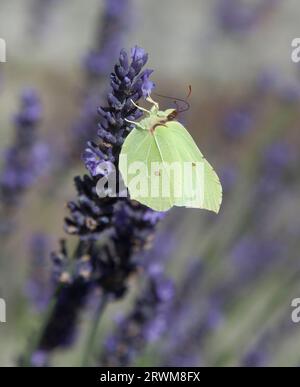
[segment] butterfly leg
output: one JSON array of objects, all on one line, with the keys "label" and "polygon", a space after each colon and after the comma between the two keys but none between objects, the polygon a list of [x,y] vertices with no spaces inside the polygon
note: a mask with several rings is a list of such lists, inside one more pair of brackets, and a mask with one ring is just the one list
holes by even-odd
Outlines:
[{"label": "butterfly leg", "polygon": [[125,118],[125,121],[131,124],[137,125],[137,122],[129,120]]},{"label": "butterfly leg", "polygon": [[149,95],[146,99],[149,103],[153,104],[153,107],[156,108],[154,109],[158,111],[159,110],[159,106],[157,102],[155,102]]},{"label": "butterfly leg", "polygon": [[131,124],[134,124],[135,125],[137,129],[147,130],[147,128],[146,128],[139,123],[141,122],[137,122],[129,120],[125,118],[125,121]]},{"label": "butterfly leg", "polygon": [[149,114],[150,115],[151,114],[150,111],[146,109],[141,107],[138,105],[132,100],[131,99],[132,104],[137,108],[142,111],[143,111]]}]

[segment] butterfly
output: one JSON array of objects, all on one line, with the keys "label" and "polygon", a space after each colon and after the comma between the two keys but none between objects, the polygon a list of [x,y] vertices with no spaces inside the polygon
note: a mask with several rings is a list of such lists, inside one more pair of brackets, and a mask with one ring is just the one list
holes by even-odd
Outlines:
[{"label": "butterfly", "polygon": [[125,185],[128,189],[131,198],[157,211],[166,211],[175,206],[205,209],[218,213],[222,202],[222,187],[216,172],[204,157],[192,137],[184,126],[176,120],[178,113],[178,109],[159,110],[159,105],[149,95],[147,99],[152,105],[150,111],[134,104],[145,113],[145,117],[138,122],[128,121],[135,126],[125,140],[122,146],[118,166]]}]

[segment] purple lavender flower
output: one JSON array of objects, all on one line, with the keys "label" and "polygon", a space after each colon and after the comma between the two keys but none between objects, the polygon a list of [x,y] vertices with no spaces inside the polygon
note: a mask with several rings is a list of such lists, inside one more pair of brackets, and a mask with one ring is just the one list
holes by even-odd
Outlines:
[{"label": "purple lavender flower", "polygon": [[143,83],[142,84],[142,90],[144,98],[146,98],[150,95],[152,91],[155,86],[154,82],[152,82],[149,78],[153,71],[154,70],[149,70],[144,72],[141,78]]},{"label": "purple lavender flower", "polygon": [[[217,330],[224,320],[223,310],[218,300],[213,297],[209,298],[202,306],[201,311],[199,303],[196,303],[197,307],[195,307],[195,299],[192,303],[191,297],[185,300],[186,305],[175,303],[176,307],[171,309],[168,334],[166,342],[163,345],[162,353],[163,352],[161,363],[165,366],[175,367],[180,365],[179,360],[191,366],[201,366],[200,352],[201,346],[209,334]],[[176,320],[176,324],[172,327],[171,322]],[[186,363],[191,360],[190,364]]]},{"label": "purple lavender flower", "polygon": [[51,283],[49,280],[49,264],[48,260],[49,240],[45,235],[41,234],[37,234],[32,237],[30,249],[31,251],[32,262],[30,275],[29,281],[27,282],[25,291],[31,303],[35,308],[39,312],[43,311],[48,305],[50,298],[52,294],[52,288]]},{"label": "purple lavender flower", "polygon": [[241,362],[241,366],[250,367],[265,367],[269,366],[272,359],[272,354],[278,351],[282,342],[289,337],[298,329],[291,320],[286,318],[286,314],[283,314],[278,320],[274,322],[271,328],[263,329],[257,334],[255,342],[246,350],[242,357]]},{"label": "purple lavender flower", "polygon": [[261,167],[261,174],[257,190],[258,194],[264,200],[268,199],[270,195],[275,193],[279,191],[283,184],[285,180],[289,179],[290,171],[292,170],[296,156],[295,150],[293,146],[284,141],[277,141],[272,143],[265,149]]},{"label": "purple lavender flower", "polygon": [[34,184],[37,179],[48,167],[49,157],[48,149],[46,145],[37,141],[37,129],[41,119],[42,113],[40,100],[35,90],[31,89],[25,89],[21,96],[21,109],[14,117],[14,121],[16,128],[13,145],[5,152],[5,157],[3,169],[0,178],[0,193],[3,217],[7,216],[20,202],[23,194],[28,188]]},{"label": "purple lavender flower", "polygon": [[85,163],[85,165],[91,176],[95,176],[100,175],[102,170],[100,169],[99,169],[103,163],[103,161],[105,157],[102,151],[96,146],[92,143],[90,143],[86,149],[83,155],[83,159]]},{"label": "purple lavender flower", "polygon": [[31,363],[33,367],[43,367],[47,366],[48,362],[48,355],[46,351],[37,351],[32,355],[31,359]]},{"label": "purple lavender flower", "polygon": [[[133,51],[131,64],[129,66],[129,60],[126,52],[123,49],[120,54],[120,61],[115,67],[115,72],[111,76],[111,81],[112,91],[107,95],[108,107],[99,107],[100,120],[98,133],[99,143],[89,142],[89,146],[83,154],[83,158],[87,168],[93,177],[84,176],[84,179],[76,178],[75,182],[79,197],[78,203],[70,202],[69,207],[72,216],[66,219],[66,231],[72,234],[76,234],[83,238],[93,238],[98,236],[106,228],[110,227],[113,215],[113,206],[119,201],[114,198],[110,198],[100,199],[96,192],[95,187],[96,183],[95,178],[102,177],[101,168],[98,172],[98,167],[104,162],[111,162],[117,169],[118,161],[118,156],[124,140],[132,128],[125,119],[132,120],[136,120],[141,117],[141,111],[134,106],[131,101],[135,102],[143,96],[142,86],[145,80],[145,73],[148,77],[151,73],[147,70],[140,72],[147,60],[147,55],[143,49],[139,48],[134,49],[139,52],[139,56]],[[123,206],[119,206],[117,211],[125,212],[125,216],[129,212],[138,213],[137,208],[144,208],[138,205],[134,205],[134,211],[130,211],[133,205],[124,203]],[[143,219],[148,222],[153,211],[143,211]]]},{"label": "purple lavender flower", "polygon": [[274,69],[267,68],[260,71],[257,76],[256,83],[256,88],[259,95],[263,95],[263,96],[275,90],[276,90],[277,86],[278,86],[279,76],[278,72]]},{"label": "purple lavender flower", "polygon": [[284,102],[284,103],[293,105],[298,103],[300,98],[300,82],[296,79],[290,81],[284,78],[276,69],[272,68],[264,69],[258,74],[256,81],[256,88],[259,95],[262,96],[272,93],[279,97],[280,101]]},{"label": "purple lavender flower", "polygon": [[267,356],[265,352],[264,352],[262,348],[258,348],[252,350],[245,354],[244,358],[242,360],[242,366],[247,367],[263,367],[267,366]]},{"label": "purple lavender flower", "polygon": [[67,348],[73,345],[77,337],[77,327],[79,316],[78,311],[84,307],[86,303],[90,288],[90,284],[88,282],[76,281],[70,286],[64,286],[62,291],[57,294],[56,304],[50,320],[44,330],[38,346],[38,352],[42,351],[43,353],[48,354],[48,358],[55,348]]},{"label": "purple lavender flower", "polygon": [[149,274],[148,282],[146,287],[136,301],[132,311],[123,319],[119,321],[118,326],[114,335],[109,337],[106,342],[105,349],[100,358],[100,364],[104,366],[127,366],[132,365],[137,356],[144,348],[147,343],[157,340],[167,328],[167,319],[166,321],[167,312],[174,294],[174,290],[173,283],[163,275],[165,274],[155,271]]},{"label": "purple lavender flower", "polygon": [[243,108],[235,109],[229,112],[226,116],[224,122],[224,130],[226,135],[231,139],[238,139],[242,137],[248,133],[253,127],[254,121],[253,112],[248,108]]},{"label": "purple lavender flower", "polygon": [[84,61],[88,76],[92,79],[101,77],[102,78],[108,76],[116,55],[117,56],[122,44],[123,37],[130,28],[131,20],[130,14],[131,4],[131,0],[104,0],[104,14],[101,18],[97,35],[98,37],[98,43],[95,49],[91,50]]},{"label": "purple lavender flower", "polygon": [[259,3],[255,4],[249,4],[244,2],[240,0],[219,0],[217,4],[216,14],[218,23],[223,30],[230,33],[244,33],[249,31],[253,29],[266,15],[276,4],[278,0],[265,0]]},{"label": "purple lavender flower", "polygon": [[[78,236],[79,242],[71,260],[66,242],[62,241],[60,251],[52,255],[54,266],[53,277],[57,287],[55,295],[56,303],[51,315],[40,336],[40,340],[24,361],[30,363],[31,355],[37,351],[46,351],[49,355],[54,349],[71,345],[76,337],[77,323],[80,313],[85,306],[93,289],[98,288],[103,296],[109,296],[109,299],[123,297],[127,289],[127,281],[129,276],[136,271],[138,263],[133,256],[149,244],[157,222],[161,216],[154,216],[153,211],[127,198],[113,198],[109,197],[101,198],[97,195],[95,187],[100,174],[94,175],[93,171],[97,171],[97,159],[93,159],[93,168],[91,168],[91,151],[84,153],[84,159],[92,176],[76,177],[75,182],[78,196],[76,201],[69,202],[70,215],[65,221],[65,230],[70,234]],[[89,149],[93,149],[100,161],[109,161],[117,165],[119,153],[124,140],[131,129],[125,118],[135,120],[141,116],[141,112],[132,104],[132,100],[136,102],[143,96],[142,87],[150,71],[140,72],[147,60],[147,55],[143,49],[136,47],[133,52],[131,63],[126,52],[122,50],[114,73],[110,74],[112,91],[108,95],[108,106],[99,108],[100,120],[98,135],[98,142],[89,143]],[[101,244],[96,243],[101,238]]]},{"label": "purple lavender flower", "polygon": [[234,187],[236,183],[238,177],[236,168],[232,165],[227,165],[222,168],[220,172],[220,179],[222,184],[223,192],[226,193],[232,190]]},{"label": "purple lavender flower", "polygon": [[282,101],[288,104],[298,104],[300,99],[300,85],[298,81],[294,81],[289,83],[288,82],[284,84],[279,87],[278,94]]},{"label": "purple lavender flower", "polygon": [[272,170],[276,171],[279,173],[287,168],[295,158],[295,153],[293,147],[288,144],[288,143],[281,141],[270,144],[265,151],[264,156],[264,168],[269,171]]},{"label": "purple lavender flower", "polygon": [[252,27],[256,20],[255,15],[249,6],[243,4],[238,0],[219,0],[218,4],[217,13],[217,17],[221,28],[226,31],[233,32],[241,32],[249,30],[250,27]]},{"label": "purple lavender flower", "polygon": [[[175,246],[172,239],[172,235],[165,232],[158,235],[151,249],[147,249],[140,258],[143,276],[143,282],[141,289],[133,307],[126,317],[118,318],[114,333],[110,335],[106,340],[105,348],[100,357],[100,364],[113,365],[131,365],[137,357],[143,350],[146,345],[157,341],[166,332],[168,325],[169,309],[172,305],[174,293],[174,283],[165,274],[164,264],[170,256],[171,251]],[[151,221],[155,224],[162,215],[159,213],[154,213],[155,217],[151,216]],[[126,222],[122,222],[124,229],[128,228]]]},{"label": "purple lavender flower", "polygon": [[[184,363],[189,360],[193,362],[188,365],[199,366],[199,360],[190,347],[199,346],[198,333],[196,334],[197,330],[203,331],[203,326],[205,319],[201,320],[199,313],[199,304],[197,300],[197,309],[192,301],[195,288],[195,284],[200,282],[204,272],[204,265],[202,260],[193,258],[188,262],[186,271],[180,281],[180,285],[178,285],[171,304],[167,312],[166,321],[168,328],[166,335],[166,341],[162,343],[161,349],[162,353],[161,363],[165,366],[180,366],[180,362]],[[172,323],[176,320],[176,324]]]},{"label": "purple lavender flower", "polygon": [[44,37],[46,32],[48,31],[50,26],[49,20],[53,13],[52,11],[54,4],[60,2],[57,0],[33,0],[31,7],[31,13],[30,28],[31,36],[35,39],[39,40]]},{"label": "purple lavender flower", "polygon": [[[103,92],[103,83],[108,77],[115,60],[118,55],[126,37],[131,24],[131,0],[105,0],[104,5],[104,10],[100,20],[98,29],[96,33],[96,47],[90,51],[84,60],[84,67],[86,75],[86,89],[84,92],[84,99],[79,117],[76,121],[72,128],[73,143],[70,149],[74,153],[73,155],[78,161],[78,155],[82,153],[82,147],[87,141],[95,138],[95,126],[98,119],[96,113],[96,109]],[[128,65],[128,58],[127,54],[123,60],[121,55],[120,60],[125,72]],[[145,83],[145,89],[150,86],[146,78]]]},{"label": "purple lavender flower", "polygon": [[280,242],[276,242],[274,239],[268,240],[265,238],[259,239],[257,235],[244,235],[234,246],[231,255],[233,264],[237,271],[237,277],[241,280],[252,278],[262,272],[263,269],[276,262],[281,256],[283,251],[283,247]]}]

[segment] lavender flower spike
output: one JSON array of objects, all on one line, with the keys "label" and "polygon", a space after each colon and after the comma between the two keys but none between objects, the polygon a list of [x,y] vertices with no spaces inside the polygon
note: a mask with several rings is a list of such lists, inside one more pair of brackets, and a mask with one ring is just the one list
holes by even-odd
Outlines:
[{"label": "lavender flower spike", "polygon": [[96,42],[95,46],[84,59],[84,66],[86,82],[84,93],[84,99],[79,116],[72,127],[72,132],[73,136],[71,149],[72,153],[70,156],[74,156],[78,161],[78,155],[81,154],[86,141],[94,139],[95,135],[94,127],[97,121],[97,116],[96,112],[100,97],[102,100],[104,82],[107,78],[124,43],[132,22],[131,18],[132,0],[104,0],[104,9],[101,14],[96,33]]},{"label": "lavender flower spike", "polygon": [[[78,318],[93,290],[98,289],[98,294],[105,300],[123,297],[126,293],[129,276],[137,270],[138,263],[134,255],[149,246],[157,223],[162,215],[126,198],[108,197],[100,198],[96,192],[96,186],[99,176],[97,166],[100,161],[110,161],[117,166],[120,149],[125,138],[132,128],[125,119],[136,120],[142,115],[140,111],[131,101],[137,102],[143,95],[143,85],[149,81],[150,72],[141,70],[147,60],[147,55],[143,49],[137,47],[133,50],[131,62],[125,50],[121,51],[119,59],[111,76],[111,91],[107,96],[108,105],[99,109],[100,119],[97,143],[91,141],[83,157],[91,176],[75,177],[75,183],[78,195],[77,200],[67,203],[71,214],[65,221],[65,229],[67,233],[78,236],[79,241],[72,259],[64,241],[62,242],[60,251],[52,256],[54,265],[53,276],[57,289],[54,294],[55,304],[37,342],[33,344],[23,363],[30,363],[35,354],[43,353],[45,360],[57,348],[69,346],[73,343],[77,335]],[[90,355],[90,347],[86,351]],[[101,243],[97,242],[101,237]]]},{"label": "lavender flower spike", "polygon": [[21,111],[15,115],[14,120],[16,126],[16,130],[14,143],[7,151],[5,157],[5,163],[0,182],[2,200],[8,205],[12,205],[16,203],[21,195],[21,193],[31,185],[34,179],[35,175],[31,168],[34,163],[31,152],[36,141],[36,129],[41,117],[41,107],[39,99],[35,91],[33,90],[25,90],[21,97]]},{"label": "lavender flower spike", "polygon": [[104,0],[104,6],[103,17],[101,14],[101,20],[99,24],[99,29],[97,32],[98,43],[95,49],[91,50],[84,60],[84,64],[87,71],[88,78],[91,80],[95,80],[95,78],[102,79],[108,75],[112,65],[122,45],[123,37],[129,29],[131,19],[130,14],[131,4],[131,0]]},{"label": "lavender flower spike", "polygon": [[37,129],[42,117],[42,111],[40,99],[35,90],[31,89],[25,89],[21,96],[21,110],[14,116],[14,121],[16,128],[14,138],[14,142],[6,152],[5,155],[4,166],[0,178],[0,195],[2,207],[2,217],[8,217],[12,210],[20,203],[22,195],[30,186],[34,184],[37,178],[44,172],[48,165],[48,149],[44,143],[37,142]]},{"label": "lavender flower spike", "polygon": [[119,323],[115,334],[109,337],[106,342],[105,349],[100,360],[100,365],[105,366],[122,367],[132,365],[135,359],[148,342],[156,341],[167,328],[167,312],[170,307],[174,292],[173,283],[160,271],[154,271],[149,273],[149,279],[146,287],[136,302],[132,310],[126,318],[122,319]]},{"label": "lavender flower spike", "polygon": [[33,235],[30,242],[31,264],[29,279],[26,284],[25,291],[26,295],[33,306],[35,311],[40,312],[44,311],[48,305],[51,295],[52,291],[48,276],[49,272],[48,267],[48,259],[49,241],[45,234],[38,233]]},{"label": "lavender flower spike", "polygon": [[143,49],[136,46],[131,53],[133,59],[129,66],[128,55],[124,50],[121,51],[119,62],[115,67],[115,72],[111,76],[111,80],[112,92],[108,94],[107,98],[109,107],[105,108],[99,108],[98,111],[101,117],[98,133],[98,136],[101,142],[97,147],[92,141],[83,155],[84,161],[87,168],[92,176],[97,175],[97,168],[101,162],[108,161],[113,163],[117,166],[118,155],[124,140],[132,128],[125,119],[132,120],[136,120],[141,117],[142,112],[133,105],[132,101],[136,102],[142,97],[147,97],[151,92],[154,87],[154,83],[149,78],[153,70],[146,70],[140,73],[147,60],[148,56]]},{"label": "lavender flower spike", "polygon": [[225,32],[232,33],[237,33],[241,34],[246,33],[250,31],[254,28],[272,11],[275,6],[279,3],[278,0],[265,0],[261,2],[247,2],[239,0],[218,0],[216,12],[217,20],[220,26]]}]

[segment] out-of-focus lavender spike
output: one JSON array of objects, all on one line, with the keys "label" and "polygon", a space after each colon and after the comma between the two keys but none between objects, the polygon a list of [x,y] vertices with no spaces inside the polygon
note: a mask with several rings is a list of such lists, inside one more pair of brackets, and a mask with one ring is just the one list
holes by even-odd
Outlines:
[{"label": "out-of-focus lavender spike", "polygon": [[278,0],[265,0],[256,4],[245,3],[244,1],[240,0],[218,0],[216,10],[216,16],[218,24],[223,31],[229,33],[233,33],[244,34],[252,30],[260,23],[265,19],[268,14],[272,11],[274,7],[278,2]]},{"label": "out-of-focus lavender spike", "polygon": [[256,335],[257,338],[252,346],[246,350],[241,358],[240,365],[246,367],[268,367],[272,362],[272,357],[274,354],[279,352],[276,349],[280,348],[281,344],[285,340],[290,337],[297,332],[297,326],[291,319],[287,318],[285,312],[284,315],[279,317],[276,322],[273,323],[272,327],[269,327]]},{"label": "out-of-focus lavender spike", "polygon": [[40,234],[40,233],[33,236],[30,244],[31,264],[31,268],[28,282],[27,282],[25,290],[27,296],[31,303],[38,312],[45,310],[49,303],[49,301],[53,291],[50,280],[49,275],[49,262],[48,258],[49,254],[49,240],[44,234]]},{"label": "out-of-focus lavender spike", "polygon": [[5,214],[10,214],[13,209],[18,206],[25,191],[29,189],[36,181],[38,177],[44,173],[48,166],[49,160],[49,156],[48,147],[43,143],[37,141],[37,129],[42,117],[42,111],[40,99],[36,91],[32,89],[25,89],[21,96],[21,106],[20,110],[14,117],[15,131],[13,143],[5,153],[3,170],[0,177],[0,193],[4,226],[5,222]]},{"label": "out-of-focus lavender spike", "polygon": [[204,272],[204,264],[201,258],[196,258],[192,257],[188,262],[185,273],[184,274],[181,283],[180,288],[177,289],[176,298],[179,302],[183,302],[184,298],[189,298],[193,292],[194,287],[196,283],[200,281]]},{"label": "out-of-focus lavender spike", "polygon": [[[246,285],[252,283],[259,276],[263,276],[275,264],[279,262],[282,258],[287,256],[284,243],[280,240],[276,241],[273,237],[268,237],[260,232],[260,236],[254,235],[244,236],[237,242],[230,255],[232,266],[231,274],[224,278],[220,284],[215,286],[210,294],[206,294],[206,301],[201,303],[198,299],[199,314],[195,313],[195,300],[190,299],[192,292],[182,292],[183,285],[178,289],[177,303],[174,303],[174,310],[173,315],[176,316],[176,329],[171,327],[169,331],[169,339],[163,350],[163,365],[168,366],[176,366],[178,359],[199,355],[199,349],[206,337],[220,326],[224,319],[224,311]],[[248,365],[265,361],[266,352],[263,348],[263,343],[260,345],[250,350],[243,359],[244,363]],[[195,276],[197,269],[190,272]],[[190,283],[195,284],[195,280],[190,279]],[[184,293],[184,303],[181,303],[182,297]],[[176,336],[176,340],[171,339]],[[189,287],[194,290],[193,286]],[[186,278],[190,278],[187,274]],[[186,283],[186,280],[181,283]]]},{"label": "out-of-focus lavender spike", "polygon": [[256,85],[256,90],[258,94],[263,96],[268,94],[273,91],[277,88],[280,77],[280,76],[276,70],[271,68],[265,68],[267,69],[263,69],[259,72],[255,81]]},{"label": "out-of-focus lavender spike", "polygon": [[[180,285],[176,287],[176,292],[172,301],[172,305],[169,307],[166,319],[168,327],[167,339],[162,346],[162,357],[161,361],[164,366],[179,366],[178,362],[182,362],[184,365],[188,360],[193,361],[191,365],[199,366],[199,353],[189,352],[190,346],[195,340],[192,330],[194,330],[196,325],[201,331],[204,321],[201,322],[199,315],[199,308],[194,308],[193,292],[195,288],[195,284],[198,284],[202,277],[204,269],[202,260],[198,258],[192,258],[188,263],[187,268],[180,282]],[[176,324],[171,322],[176,321]]]},{"label": "out-of-focus lavender spike", "polygon": [[252,350],[245,354],[244,358],[242,360],[242,364],[240,364],[244,367],[266,367],[267,365],[267,356],[263,349],[264,348],[256,348]]},{"label": "out-of-focus lavender spike", "polygon": [[231,191],[234,188],[238,178],[238,173],[235,166],[229,164],[220,169],[220,178],[224,194],[226,194]]},{"label": "out-of-focus lavender spike", "polygon": [[298,104],[300,100],[300,84],[298,80],[294,80],[291,82],[285,82],[278,88],[277,92],[280,98],[284,103],[289,104]]},{"label": "out-of-focus lavender spike", "polygon": [[188,361],[194,361],[191,365],[197,366],[201,366],[201,346],[208,334],[214,332],[222,324],[224,317],[221,303],[214,297],[209,297],[202,306],[198,305],[198,311],[195,307],[195,301],[187,300],[188,305],[179,305],[173,310],[173,314],[171,315],[176,322],[173,329],[168,332],[167,342],[163,347],[163,353],[161,363],[165,366],[179,366],[178,361],[185,363]]},{"label": "out-of-focus lavender spike", "polygon": [[131,312],[124,318],[119,321],[118,326],[114,334],[109,337],[106,342],[104,351],[101,356],[100,363],[103,366],[127,366],[132,365],[139,354],[144,350],[147,343],[155,341],[167,330],[167,311],[170,305],[174,292],[173,284],[157,267],[152,270],[148,271],[148,280],[145,288],[137,299]]},{"label": "out-of-focus lavender spike", "polygon": [[[124,42],[124,37],[130,28],[131,24],[131,0],[104,0],[104,8],[98,27],[96,35],[97,37],[96,47],[90,51],[84,60],[84,64],[86,69],[86,73],[89,81],[102,79],[108,76],[115,59],[117,56]],[[127,61],[122,63],[125,68],[129,65]]]},{"label": "out-of-focus lavender spike", "polygon": [[31,363],[33,367],[46,367],[48,364],[48,356],[46,351],[37,351],[32,355],[31,359]]},{"label": "out-of-focus lavender spike", "polygon": [[[125,42],[125,39],[131,26],[132,0],[104,0],[104,9],[101,14],[96,33],[96,45],[88,54],[84,59],[84,66],[86,77],[86,84],[84,92],[84,98],[80,115],[74,124],[72,129],[73,133],[73,147],[72,151],[77,159],[82,152],[83,146],[87,141],[96,138],[97,108],[100,99],[103,99],[103,84],[109,75],[114,64],[115,59],[120,51]],[[120,58],[122,68],[127,71],[129,67],[129,62],[127,56],[121,57]],[[112,87],[119,87],[113,83]]]},{"label": "out-of-focus lavender spike", "polygon": [[237,108],[239,109],[233,109],[226,114],[223,125],[224,129],[224,133],[227,135],[230,140],[238,139],[246,135],[254,126],[254,114],[251,108],[247,107]]},{"label": "out-of-focus lavender spike", "polygon": [[269,239],[260,237],[257,235],[249,235],[245,234],[239,239],[233,247],[230,256],[231,261],[235,269],[237,278],[240,282],[240,284],[244,283],[256,277],[271,265],[276,263],[280,258],[284,251],[284,247],[280,242],[276,242],[274,239],[270,238]]},{"label": "out-of-focus lavender spike", "polygon": [[296,161],[296,149],[290,144],[284,141],[276,140],[276,141],[268,145],[264,152],[264,156],[262,161],[260,178],[258,183],[257,190],[258,198],[262,198],[262,201],[268,200],[269,197],[279,191],[279,190],[283,185],[285,180],[289,180]]},{"label": "out-of-focus lavender spike", "polygon": [[59,2],[59,0],[33,0],[31,6],[30,31],[31,36],[36,40],[38,39],[39,41],[43,39],[50,26],[50,16],[52,16],[52,10],[55,4]]},{"label": "out-of-focus lavender spike", "polygon": [[[172,305],[175,289],[172,281],[166,276],[164,267],[166,263],[172,256],[172,252],[176,247],[176,243],[173,239],[173,235],[165,231],[157,235],[153,243],[152,248],[144,252],[141,257],[141,265],[144,275],[142,288],[131,310],[126,316],[119,320],[114,332],[106,340],[105,347],[100,356],[100,364],[116,366],[127,366],[133,364],[137,356],[141,354],[147,344],[157,341],[166,331],[168,324],[169,310]],[[157,212],[155,217],[148,217],[156,222],[156,217],[161,215]]]},{"label": "out-of-focus lavender spike", "polygon": [[292,79],[294,80],[286,79],[280,72],[274,68],[269,68],[265,69],[262,69],[258,75],[256,81],[256,91],[259,96],[264,96],[272,94],[278,97],[280,101],[286,104],[290,105],[294,105],[299,103],[300,97],[300,84],[299,79]]}]

